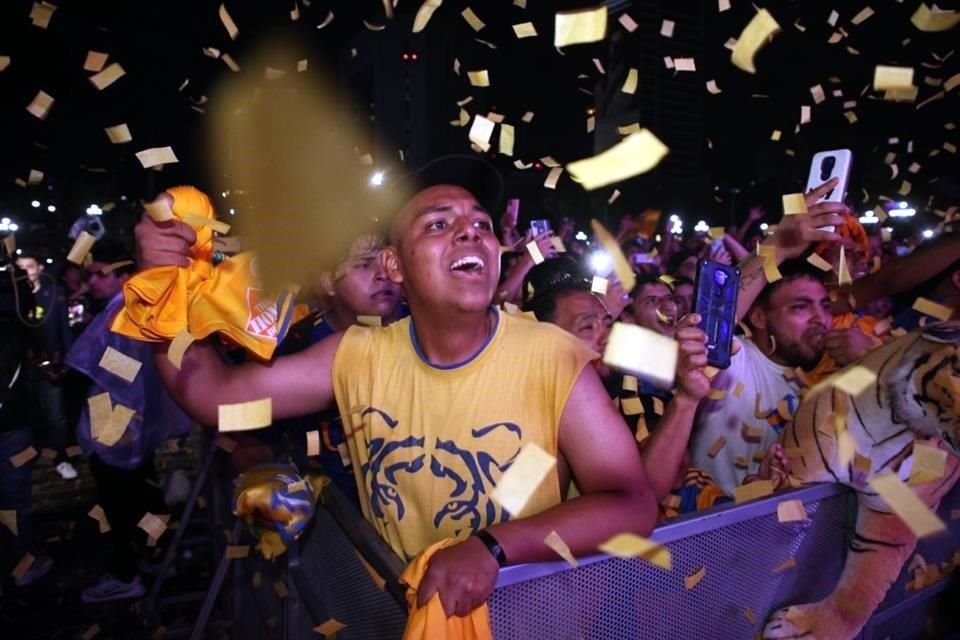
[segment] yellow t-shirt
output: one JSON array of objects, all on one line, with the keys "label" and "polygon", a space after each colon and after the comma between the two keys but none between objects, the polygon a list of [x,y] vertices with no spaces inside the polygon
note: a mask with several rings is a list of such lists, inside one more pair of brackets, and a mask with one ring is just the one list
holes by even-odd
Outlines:
[{"label": "yellow t-shirt", "polygon": [[[469,361],[445,369],[429,365],[420,354],[410,317],[383,328],[353,327],[345,333],[333,361],[333,384],[365,516],[401,557],[409,560],[428,545],[448,537],[465,537],[477,530],[511,518],[489,495],[522,447],[531,441],[556,456],[559,421],[573,386],[584,366],[597,355],[573,336],[552,325],[519,318],[494,310],[497,326],[487,344]],[[556,468],[533,494],[520,516],[536,514],[562,501]]]}]

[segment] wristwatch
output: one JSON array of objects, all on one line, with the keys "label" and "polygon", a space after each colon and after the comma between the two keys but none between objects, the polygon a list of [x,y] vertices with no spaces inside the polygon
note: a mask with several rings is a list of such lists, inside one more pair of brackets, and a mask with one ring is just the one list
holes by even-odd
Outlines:
[{"label": "wristwatch", "polygon": [[507,560],[504,550],[494,536],[484,529],[482,529],[472,534],[480,540],[495,559],[500,567],[506,566]]}]

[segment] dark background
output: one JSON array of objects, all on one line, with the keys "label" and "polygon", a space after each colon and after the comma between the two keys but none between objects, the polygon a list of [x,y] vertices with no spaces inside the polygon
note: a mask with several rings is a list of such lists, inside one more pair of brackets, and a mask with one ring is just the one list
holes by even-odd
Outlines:
[{"label": "dark background", "polygon": [[[960,88],[917,110],[919,104],[942,89],[931,85],[960,72],[956,47],[960,27],[939,35],[919,32],[909,21],[918,1],[870,0],[876,14],[858,26],[849,22],[869,2],[765,2],[783,30],[757,57],[758,74],[750,76],[731,65],[725,41],[738,36],[755,12],[749,1],[732,0],[732,9],[719,14],[715,0],[607,1],[612,13],[605,42],[567,47],[563,56],[552,47],[554,12],[591,6],[596,2],[529,0],[524,10],[505,0],[445,0],[423,34],[410,34],[420,0],[400,0],[390,20],[380,0],[299,1],[300,20],[290,21],[294,2],[225,2],[241,33],[231,42],[217,14],[220,2],[208,0],[125,1],[61,0],[46,31],[30,24],[31,0],[5,0],[0,8],[0,53],[13,59],[0,78],[0,214],[19,223],[18,244],[44,244],[56,252],[69,247],[65,229],[92,203],[110,208],[103,219],[111,233],[127,232],[139,213],[139,201],[168,186],[190,182],[216,195],[221,217],[231,208],[243,216],[242,186],[206,167],[207,123],[203,100],[231,70],[201,50],[210,46],[231,54],[245,73],[264,79],[264,69],[245,66],[245,56],[268,34],[288,39],[297,55],[270,65],[296,74],[296,59],[308,58],[312,75],[325,65],[360,115],[370,122],[369,138],[356,143],[376,158],[396,159],[401,149],[409,166],[446,152],[469,152],[468,128],[451,127],[458,114],[457,100],[475,96],[465,108],[471,115],[497,111],[516,127],[515,157],[490,156],[505,175],[509,194],[523,198],[522,217],[574,215],[582,228],[591,215],[614,222],[624,213],[654,207],[683,216],[688,230],[701,218],[715,225],[743,219],[750,203],[766,203],[771,223],[779,216],[779,194],[801,190],[812,153],[847,146],[855,155],[849,198],[859,211],[872,209],[882,196],[909,201],[920,213],[905,230],[931,226],[939,220],[928,210],[960,205],[957,156],[942,149],[944,141],[960,145],[960,133],[944,126],[960,120]],[[535,162],[548,155],[564,163],[590,155],[617,142],[616,125],[636,122],[650,129],[672,149],[657,170],[617,186],[623,194],[611,207],[605,204],[614,186],[588,194],[564,175],[555,191],[543,189],[546,167],[516,170],[513,159]],[[914,65],[921,94],[915,104],[884,102],[868,89],[875,64]],[[127,74],[104,91],[96,91],[82,67],[88,50],[105,51]],[[133,154],[139,150],[171,145],[181,161],[157,171],[143,169]],[[39,89],[56,98],[47,120],[38,120],[24,109]],[[103,128],[126,122],[135,140],[129,144],[111,145]],[[695,57],[696,73],[676,73],[664,67],[663,56]],[[492,87],[471,88],[465,70],[488,68]],[[831,46],[828,16],[835,8],[847,37]],[[632,97],[619,91],[630,66],[640,71],[638,91]],[[476,34],[459,14],[468,4],[488,26]],[[510,25],[533,21],[540,36],[518,41]],[[32,168],[45,172],[41,185],[20,187]],[[625,11],[641,26],[628,34],[616,20]],[[855,125],[842,116],[844,100],[857,100]],[[812,122],[795,131],[802,105],[812,106]],[[677,22],[673,39],[658,35],[663,18]],[[820,83],[828,100],[815,106],[809,88]],[[900,175],[894,181],[884,158],[893,151]],[[904,177],[914,185],[906,199],[896,194]],[[724,93],[710,96],[704,84],[714,78]],[[586,118],[596,111],[597,134],[586,132]],[[906,173],[913,160],[923,165],[917,176]],[[325,29],[316,29],[332,9],[335,17]],[[527,110],[537,114],[530,125],[519,120]],[[780,142],[769,141],[774,128],[784,133]],[[453,58],[460,60],[463,75],[453,73]],[[598,73],[592,58],[601,60],[607,74]],[[941,9],[956,9],[958,2],[939,2]],[[387,27],[372,32],[363,22]]]}]

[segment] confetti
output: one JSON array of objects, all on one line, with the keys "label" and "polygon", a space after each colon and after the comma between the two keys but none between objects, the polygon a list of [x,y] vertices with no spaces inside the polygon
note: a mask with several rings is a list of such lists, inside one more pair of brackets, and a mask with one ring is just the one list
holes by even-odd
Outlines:
[{"label": "confetti", "polygon": [[643,129],[639,132],[631,134],[609,149],[593,157],[570,163],[567,168],[573,177],[587,190],[593,190],[650,171],[669,153],[669,149],[647,129]]},{"label": "confetti", "polygon": [[213,218],[209,218],[191,213],[188,213],[182,217],[182,221],[190,226],[199,228],[208,227],[221,234],[226,234],[230,232],[231,225]]},{"label": "confetti", "polygon": [[710,400],[716,401],[723,400],[726,396],[727,392],[723,389],[715,389],[711,388],[708,392],[706,397]]},{"label": "confetti", "polygon": [[757,246],[758,254],[764,258],[763,268],[766,279],[768,283],[772,283],[782,279],[782,275],[776,262],[775,255],[775,248],[771,246],[761,244]]},{"label": "confetti", "polygon": [[125,75],[125,70],[117,63],[113,63],[102,71],[89,78],[90,82],[99,90],[103,90]]},{"label": "confetti", "polygon": [[718,0],[718,12],[723,12],[729,10],[731,7],[730,0]]},{"label": "confetti", "polygon": [[763,438],[764,430],[760,428],[753,427],[743,422],[741,429],[741,437],[746,442],[753,443],[757,443],[761,442]]},{"label": "confetti", "polygon": [[17,515],[16,510],[0,510],[0,523],[7,527],[11,531],[14,536],[18,536]]},{"label": "confetti", "polygon": [[647,380],[663,388],[670,388],[674,381],[678,356],[678,343],[672,339],[637,325],[629,325],[617,322],[613,325],[603,357],[603,362],[616,369],[627,372],[641,379]]},{"label": "confetti", "polygon": [[383,326],[381,316],[365,315],[357,315],[357,324],[362,326],[373,327],[379,327]]},{"label": "confetti", "polygon": [[57,8],[55,5],[45,2],[34,2],[31,9],[30,17],[33,25],[42,29],[47,29],[53,14]]},{"label": "confetti", "polygon": [[241,559],[249,557],[250,545],[228,545],[226,549],[226,559]]},{"label": "confetti", "polygon": [[621,398],[621,406],[624,415],[628,416],[644,414],[644,409],[641,400],[637,397]]},{"label": "confetti", "polygon": [[747,484],[736,487],[733,493],[736,505],[749,501],[770,495],[774,489],[773,482],[769,480],[758,480]]},{"label": "confetti", "polygon": [[417,12],[412,30],[413,33],[418,33],[424,30],[437,8],[442,4],[443,0],[425,0]]},{"label": "confetti", "polygon": [[544,183],[544,187],[551,189],[555,189],[558,181],[563,171],[563,167],[556,167],[551,169]]},{"label": "confetti", "polygon": [[167,352],[168,359],[179,371],[182,367],[182,360],[187,349],[196,341],[196,337],[189,333],[188,329],[183,329],[176,334],[169,346]]},{"label": "confetti", "polygon": [[660,35],[668,38],[672,38],[674,33],[675,26],[675,22],[671,20],[664,19],[661,24]]},{"label": "confetti", "polygon": [[599,551],[622,558],[630,558],[639,557],[665,570],[672,570],[672,558],[669,549],[651,540],[629,533],[620,533],[598,546]]},{"label": "confetti", "polygon": [[830,378],[825,381],[826,384],[851,396],[858,396],[875,383],[877,376],[873,371],[861,365],[855,365]]},{"label": "confetti", "polygon": [[535,116],[534,112],[528,111],[521,118],[522,121],[526,123],[531,123]]},{"label": "confetti", "polygon": [[797,564],[795,558],[790,558],[781,563],[772,569],[770,573],[775,574],[780,573],[789,569],[795,568]]},{"label": "confetti", "polygon": [[608,286],[608,279],[594,275],[591,286],[591,292],[595,293],[602,296],[606,295]]},{"label": "confetti", "polygon": [[500,135],[498,141],[499,153],[509,156],[513,156],[514,150],[515,134],[515,130],[513,126],[505,123],[501,125]]},{"label": "confetti", "polygon": [[810,122],[812,117],[811,110],[810,106],[806,105],[802,105],[801,108],[800,124],[806,124]]},{"label": "confetti", "polygon": [[485,27],[485,23],[481,20],[479,18],[470,7],[468,7],[462,11],[461,14],[464,19],[475,31],[479,32]]},{"label": "confetti", "polygon": [[784,215],[790,215],[803,214],[807,213],[807,209],[804,193],[795,193],[793,194],[786,194],[782,196]]},{"label": "confetti", "polygon": [[111,529],[106,515],[102,507],[98,504],[93,506],[87,515],[97,521],[99,529],[99,533],[102,534],[108,533]]},{"label": "confetti", "polygon": [[272,421],[272,401],[270,397],[248,402],[233,404],[223,404],[218,406],[218,431],[225,432],[254,430],[269,426]]},{"label": "confetti", "polygon": [[27,111],[39,119],[44,120],[47,116],[54,102],[54,98],[43,91],[38,91],[38,92],[29,105],[26,107]]},{"label": "confetti", "polygon": [[813,266],[825,272],[833,271],[832,265],[818,254],[814,253],[807,257],[807,262]]},{"label": "confetti", "polygon": [[712,79],[706,82],[706,87],[709,93],[716,95],[722,93],[722,90],[718,86],[715,80]]},{"label": "confetti", "polygon": [[554,46],[558,48],[570,45],[600,41],[605,38],[607,22],[607,7],[603,5],[597,8],[578,11],[558,12],[555,18],[555,31]]},{"label": "confetti", "polygon": [[41,183],[45,174],[42,171],[31,169],[27,181],[27,185],[35,185]]},{"label": "confetti", "polygon": [[320,454],[320,435],[319,431],[314,430],[306,433],[306,448],[308,456],[316,456]]},{"label": "confetti", "polygon": [[490,86],[489,74],[487,70],[479,70],[475,71],[467,71],[470,84],[477,87],[486,87]]},{"label": "confetti", "polygon": [[1,72],[8,68],[11,62],[11,56],[0,56],[0,72]]},{"label": "confetti", "polygon": [[524,23],[513,25],[514,32],[517,38],[520,39],[531,37],[535,37],[538,35],[534,25],[531,21]]},{"label": "confetti", "polygon": [[859,25],[868,19],[874,14],[874,10],[868,6],[863,9],[851,19],[851,23],[855,25]]},{"label": "confetti", "polygon": [[545,544],[567,562],[570,566],[574,568],[578,567],[578,562],[571,552],[570,548],[562,539],[556,531],[551,531],[544,540]]},{"label": "confetti", "polygon": [[626,79],[621,89],[622,93],[635,94],[638,83],[638,70],[635,68],[630,68]]},{"label": "confetti", "polygon": [[754,58],[757,52],[776,34],[780,31],[780,26],[769,12],[763,9],[756,14],[741,34],[731,56],[732,63],[741,69],[749,73],[757,73],[754,64]]},{"label": "confetti", "polygon": [[773,130],[771,134],[770,139],[772,141],[778,141],[780,140],[782,136],[782,132],[779,130]]},{"label": "confetti", "polygon": [[545,259],[536,241],[531,241],[525,246],[530,255],[535,265],[543,263]]},{"label": "confetti", "polygon": [[850,274],[848,263],[845,254],[845,247],[841,245],[840,250],[840,254],[838,268],[838,284],[841,286],[852,284],[853,280]]},{"label": "confetti", "polygon": [[913,486],[936,481],[944,476],[946,469],[947,452],[929,444],[923,443],[918,443],[914,445],[913,456],[913,465],[910,472],[909,485]]},{"label": "confetti", "polygon": [[918,30],[926,32],[936,32],[949,30],[960,23],[960,12],[956,11],[934,11],[923,2],[918,8],[910,20]]},{"label": "confetti", "polygon": [[105,128],[105,131],[112,144],[120,144],[132,141],[132,137],[127,124],[123,123],[115,126]]},{"label": "confetti", "polygon": [[613,264],[615,273],[626,291],[628,292],[632,291],[636,283],[636,277],[632,269],[627,261],[619,244],[609,231],[606,230],[601,223],[595,220],[591,220],[591,227],[597,239],[611,259]]},{"label": "confetti", "polygon": [[224,53],[221,58],[222,60],[228,67],[232,72],[240,72],[240,67],[235,61],[229,54]]},{"label": "confetti", "polygon": [[513,516],[519,516],[527,502],[556,464],[556,458],[534,443],[528,443],[523,448],[500,479],[491,496],[493,500],[499,504]]},{"label": "confetti", "polygon": [[167,529],[167,523],[160,517],[147,511],[137,524],[137,527],[143,530],[152,540],[159,540]]},{"label": "confetti", "polygon": [[929,507],[921,501],[913,491],[908,487],[892,472],[885,472],[870,479],[869,486],[882,497],[890,508],[913,532],[917,537],[921,538],[945,530],[945,525]]},{"label": "confetti", "polygon": [[221,3],[219,7],[219,17],[231,40],[236,40],[239,33],[239,30],[224,4]]},{"label": "confetti", "polygon": [[954,311],[950,308],[923,297],[917,297],[912,308],[922,314],[933,317],[939,320],[944,321],[949,320]]},{"label": "confetti", "polygon": [[108,54],[90,50],[87,54],[83,67],[84,70],[92,72],[98,72],[102,70],[108,58]]},{"label": "confetti", "polygon": [[632,33],[637,29],[639,25],[632,17],[625,13],[620,16],[618,21],[627,31]]},{"label": "confetti", "polygon": [[171,146],[151,148],[136,153],[135,155],[145,169],[160,165],[175,163],[179,162]]},{"label": "confetti", "polygon": [[67,256],[66,260],[77,265],[82,265],[90,250],[96,241],[96,237],[85,231],[81,231]]},{"label": "confetti", "polygon": [[913,67],[904,67],[877,65],[875,68],[873,82],[873,88],[878,91],[891,89],[895,90],[900,89],[908,89],[913,87],[914,71]]},{"label": "confetti", "polygon": [[706,568],[704,565],[696,572],[684,578],[684,583],[686,590],[691,590],[697,586],[702,581],[706,574]]},{"label": "confetti", "polygon": [[335,619],[331,619],[313,628],[313,631],[327,637],[335,634],[347,626]]},{"label": "confetti", "polygon": [[801,521],[806,521],[808,518],[804,504],[801,500],[795,499],[793,500],[785,500],[778,503],[777,512],[778,522],[781,523]]},{"label": "confetti", "polygon": [[744,382],[738,382],[734,389],[733,394],[736,398],[740,398],[745,387]]},{"label": "confetti", "polygon": [[108,345],[99,362],[100,367],[121,378],[131,384],[141,369],[142,364],[141,362],[116,350]]},{"label": "confetti", "polygon": [[825,99],[825,95],[822,86],[818,84],[810,88],[810,91],[814,100],[815,104],[821,104]]}]

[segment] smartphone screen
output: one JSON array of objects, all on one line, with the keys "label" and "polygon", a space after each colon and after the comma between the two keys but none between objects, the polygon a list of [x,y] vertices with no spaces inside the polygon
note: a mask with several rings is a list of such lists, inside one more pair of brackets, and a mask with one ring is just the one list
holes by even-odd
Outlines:
[{"label": "smartphone screen", "polygon": [[700,328],[707,334],[707,360],[709,365],[722,369],[729,367],[732,353],[732,344],[736,322],[736,314],[740,275],[740,269],[702,258],[698,264],[694,297],[694,311],[701,316]]},{"label": "smartphone screen", "polygon": [[533,235],[537,236],[550,231],[551,227],[550,221],[547,219],[533,219],[530,223],[530,228]]}]

